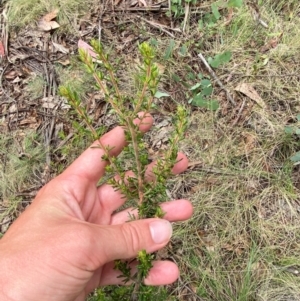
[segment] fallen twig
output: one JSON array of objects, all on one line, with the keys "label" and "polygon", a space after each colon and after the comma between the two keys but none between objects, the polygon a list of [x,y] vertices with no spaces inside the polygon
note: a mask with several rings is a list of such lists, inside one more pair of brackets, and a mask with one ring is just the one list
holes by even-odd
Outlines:
[{"label": "fallen twig", "polygon": [[209,65],[205,58],[204,57],[200,52],[198,55],[198,56],[204,64],[205,66],[208,70],[211,75],[215,80],[221,89],[223,89],[226,93],[227,97],[230,101],[232,104],[232,105],[236,106],[236,103],[233,98],[230,94],[228,90],[226,88],[222,83],[213,70]]},{"label": "fallen twig", "polygon": [[140,19],[152,26],[159,29],[167,34],[173,38],[175,38],[175,37],[172,33],[165,29],[166,28],[170,29],[174,31],[178,31],[178,29],[176,30],[177,29],[168,28],[167,26],[157,23],[150,21],[140,16],[136,16]]},{"label": "fallen twig", "polygon": [[106,11],[109,12],[114,12],[135,11],[141,11],[145,12],[152,11],[159,11],[159,12],[163,11],[167,11],[170,9],[166,8],[163,8],[159,6],[153,6],[151,7],[137,7],[121,8],[114,8],[114,10],[112,11]]},{"label": "fallen twig", "polygon": [[243,110],[245,106],[246,102],[246,98],[245,97],[241,106],[237,115],[237,116],[232,124],[232,126],[236,125],[240,118]]},{"label": "fallen twig", "polygon": [[189,15],[190,9],[190,4],[191,3],[187,2],[185,4],[185,15],[183,25],[183,33],[185,33],[186,28]]},{"label": "fallen twig", "polygon": [[236,176],[236,174],[231,172],[213,167],[207,167],[203,166],[203,161],[194,161],[189,163],[188,166],[189,169],[194,169],[194,167],[198,166],[197,171],[201,171],[214,174],[220,174],[230,176]]},{"label": "fallen twig", "polygon": [[175,27],[174,26],[174,24],[172,16],[171,1],[172,0],[168,0],[168,5],[169,13],[170,17],[169,15],[170,18],[171,28]]}]

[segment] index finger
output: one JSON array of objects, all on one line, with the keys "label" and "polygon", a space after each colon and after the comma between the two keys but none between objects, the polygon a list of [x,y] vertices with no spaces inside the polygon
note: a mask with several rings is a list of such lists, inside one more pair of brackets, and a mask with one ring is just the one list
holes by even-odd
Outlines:
[{"label": "index finger", "polygon": [[[112,130],[101,137],[100,139],[96,141],[86,150],[64,171],[63,176],[67,177],[70,176],[79,176],[84,178],[95,183],[95,185],[103,175],[105,171],[105,166],[109,163],[101,158],[105,155],[106,151],[99,147],[99,140],[104,147],[109,149],[109,156],[117,156],[122,150],[126,146],[125,133],[123,127],[119,126]],[[134,123],[138,125],[141,132],[147,132],[151,127],[153,123],[153,119],[151,115],[142,112],[137,115],[141,118],[135,118]]]}]

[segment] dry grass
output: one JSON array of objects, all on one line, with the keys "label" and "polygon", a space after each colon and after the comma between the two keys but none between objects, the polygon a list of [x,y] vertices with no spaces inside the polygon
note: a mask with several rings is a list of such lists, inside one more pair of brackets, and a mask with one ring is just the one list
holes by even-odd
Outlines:
[{"label": "dry grass", "polygon": [[[192,219],[177,226],[169,250],[173,259],[177,261],[182,272],[181,279],[172,289],[172,294],[179,300],[191,300],[194,293],[203,301],[238,301],[300,300],[299,268],[300,238],[299,166],[294,166],[289,158],[299,149],[299,136],[285,134],[284,128],[288,124],[293,124],[300,111],[300,38],[300,5],[297,0],[279,1],[260,1],[261,16],[269,25],[268,30],[254,23],[247,5],[237,10],[230,24],[226,25],[222,22],[201,32],[191,25],[189,34],[176,42],[173,52],[165,58],[171,40],[156,38],[159,62],[165,69],[162,79],[161,89],[167,91],[173,97],[158,103],[164,112],[172,112],[176,102],[186,103],[190,95],[189,89],[195,82],[195,78],[190,74],[207,73],[195,56],[200,50],[206,58],[230,49],[233,54],[232,61],[215,71],[231,93],[240,82],[251,83],[266,104],[266,109],[260,108],[256,103],[242,95],[236,94],[238,109],[231,108],[215,85],[214,97],[220,101],[221,109],[215,113],[196,108],[191,114],[190,127],[182,147],[192,161],[203,162],[174,180],[174,197],[190,197],[196,209]],[[28,15],[18,26],[26,24],[54,7],[45,2],[36,1],[14,0],[11,4],[11,21],[16,25],[22,11],[27,10],[32,6],[32,15]],[[65,14],[74,16],[80,11],[73,7],[82,7],[82,0],[64,0]],[[282,35],[275,48],[263,53],[260,49],[273,39]],[[238,121],[234,122],[243,101],[246,105]],[[187,46],[187,54],[183,56],[177,53],[182,45]],[[132,78],[129,83],[124,82],[124,89],[132,90]],[[68,80],[68,74],[60,72],[63,82]],[[128,55],[135,58],[135,52]]]},{"label": "dry grass", "polygon": [[93,0],[81,1],[83,0],[53,0],[49,1],[43,0],[8,0],[8,15],[9,23],[12,28],[19,29],[29,24],[34,24],[44,15],[51,12],[55,9],[59,9],[57,20],[61,27],[60,30],[62,32],[70,32],[74,33],[78,32],[78,18],[83,16],[91,10],[92,4],[96,2]]},{"label": "dry grass", "polygon": [[[188,190],[195,208],[195,213],[192,219],[183,226],[179,225],[174,237],[174,242],[182,246],[177,250],[173,245],[172,251],[183,272],[181,284],[176,289],[181,301],[185,299],[184,295],[192,295],[187,286],[203,300],[300,300],[298,272],[300,274],[299,245],[300,229],[299,223],[300,211],[298,176],[299,168],[290,162],[290,156],[299,149],[298,137],[285,134],[284,127],[290,122],[295,122],[295,117],[300,111],[299,101],[300,89],[299,75],[300,65],[299,19],[300,5],[294,1],[280,2],[266,1],[261,9],[261,13],[270,25],[269,29],[258,27],[253,21],[246,6],[239,12],[228,27],[218,27],[218,33],[212,31],[205,34],[207,40],[205,53],[206,57],[228,50],[233,51],[233,61],[217,71],[224,82],[231,73],[231,78],[226,85],[232,90],[241,82],[251,83],[266,103],[266,109],[261,108],[248,99],[240,122],[232,125],[236,112],[220,111],[216,113],[198,112],[193,114],[187,139],[184,143],[184,150],[189,154],[191,161],[202,161],[201,165],[195,168],[189,173],[181,177],[182,194]],[[259,51],[271,38],[278,36],[282,31],[284,34],[277,47],[265,53]],[[294,9],[289,12],[294,16],[290,21],[286,14],[289,7]],[[239,106],[245,97],[240,96]],[[214,39],[210,39],[210,34],[214,34]],[[216,89],[216,97],[221,93]]]},{"label": "dry grass", "polygon": [[30,187],[40,186],[42,181],[43,166],[45,168],[45,153],[44,148],[34,130],[22,130],[9,133],[0,133],[0,198],[0,235],[5,232],[9,224],[9,221],[13,219],[21,213],[27,205],[25,200],[26,192],[31,191]]}]

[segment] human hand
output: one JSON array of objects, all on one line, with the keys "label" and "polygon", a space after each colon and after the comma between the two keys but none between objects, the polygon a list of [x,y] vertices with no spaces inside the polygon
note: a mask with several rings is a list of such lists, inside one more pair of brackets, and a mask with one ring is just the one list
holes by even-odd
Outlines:
[{"label": "human hand", "polygon": [[[114,260],[135,258],[139,250],[144,249],[148,252],[153,252],[165,246],[169,241],[172,231],[170,221],[184,220],[190,217],[192,213],[191,203],[183,199],[162,204],[162,210],[167,213],[163,219],[146,219],[127,222],[130,209],[117,213],[113,212],[126,202],[120,193],[107,184],[97,187],[97,182],[104,175],[106,162],[100,159],[104,153],[101,148],[88,148],[81,156],[60,175],[55,178],[41,189],[32,203],[11,226],[0,242],[0,300],[6,301],[51,301],[77,301],[84,300],[88,293],[99,286],[121,283],[118,271],[114,270]],[[166,261],[156,261],[144,283],[150,285],[161,285],[174,282],[177,278],[179,273],[177,267],[174,263]],[[101,144],[112,147],[109,155],[117,156],[125,145],[124,129],[117,127],[101,138]],[[187,167],[187,158],[182,154],[178,154],[179,161],[172,169],[175,174],[184,171]],[[154,121],[148,114],[143,120],[137,119],[135,121],[143,132],[148,131]],[[96,142],[92,145],[96,146],[100,143]]]}]

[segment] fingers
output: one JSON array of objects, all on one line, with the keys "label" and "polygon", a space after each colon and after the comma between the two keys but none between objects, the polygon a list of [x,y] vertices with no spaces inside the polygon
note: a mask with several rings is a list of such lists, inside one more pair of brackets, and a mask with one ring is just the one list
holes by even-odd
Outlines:
[{"label": "fingers", "polygon": [[[178,221],[183,221],[188,219],[192,216],[193,212],[193,207],[191,203],[187,200],[177,200],[173,201],[167,202],[161,204],[162,211],[166,213],[163,218],[171,222]],[[137,217],[138,213],[137,209],[129,208],[125,210],[115,214],[112,217],[111,224],[121,224],[126,222],[130,220],[130,216],[134,216]]]},{"label": "fingers", "polygon": [[[174,174],[178,174],[184,172],[188,167],[188,160],[185,154],[179,152],[177,156],[177,162],[174,166],[172,170],[173,175]],[[146,172],[146,177],[147,181],[153,181],[155,178],[155,176],[153,172],[153,168],[155,167],[156,163],[155,161],[148,165]]]},{"label": "fingers", "polygon": [[[154,261],[153,266],[149,272],[149,274],[146,278],[144,282],[147,285],[151,285],[155,286],[160,285],[167,285],[176,281],[179,276],[179,272],[178,268],[176,264],[170,261]],[[104,267],[104,268],[99,286],[114,285],[119,285],[124,284],[119,276],[121,275],[120,271],[114,269],[114,263],[110,263]],[[134,273],[136,269],[136,261],[133,265],[131,263],[132,273]]]},{"label": "fingers", "polygon": [[[101,201],[102,207],[106,212],[110,212],[110,214],[124,204],[126,200],[122,195],[119,190],[114,190],[110,185],[104,184],[98,188],[98,194]],[[174,166],[172,170],[173,174],[178,174],[186,170],[188,166],[188,160],[186,156],[182,153],[178,153],[177,162]],[[155,177],[152,171],[153,167],[155,166],[156,162],[152,162],[152,163],[148,165],[145,177],[147,181],[153,181]],[[132,171],[128,171],[125,176],[132,177],[135,175]]]},{"label": "fingers", "polygon": [[[79,176],[96,183],[99,179],[104,173],[105,166],[107,165],[107,162],[101,159],[105,152],[103,149],[99,148],[99,141],[95,141],[88,149],[69,166],[63,174],[65,176]],[[108,147],[111,149],[110,156],[117,156],[121,151],[126,144],[124,130],[121,126],[115,128],[100,138],[100,142],[104,147]],[[144,116],[143,112],[139,113],[139,115],[142,119],[142,120],[138,118],[134,120],[134,123],[139,125],[139,129],[143,132],[148,131],[151,127],[153,123],[153,118],[149,115]]]},{"label": "fingers", "polygon": [[89,224],[91,231],[87,240],[90,241],[89,246],[90,250],[86,250],[90,255],[89,263],[84,263],[89,265],[88,269],[96,271],[100,266],[117,259],[125,259],[134,258],[140,250],[146,250],[146,252],[150,253],[154,252],[163,247],[168,243],[172,234],[172,226],[168,221],[161,219],[155,219],[150,219],[140,220],[118,225],[105,226]]},{"label": "fingers", "polygon": [[150,270],[149,274],[145,280],[144,283],[147,285],[165,285],[170,284],[174,282],[178,279],[179,275],[179,271],[177,265],[174,263],[170,261],[156,261],[158,262],[154,262],[153,268]]}]

